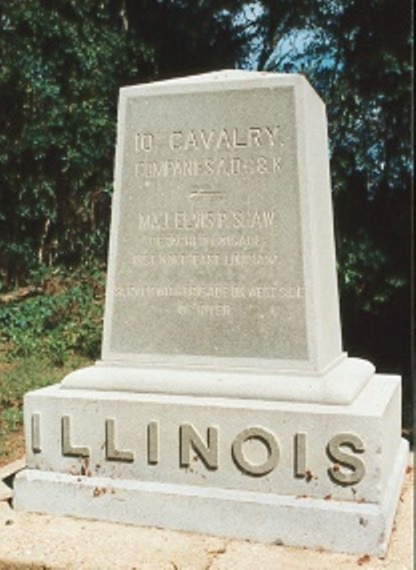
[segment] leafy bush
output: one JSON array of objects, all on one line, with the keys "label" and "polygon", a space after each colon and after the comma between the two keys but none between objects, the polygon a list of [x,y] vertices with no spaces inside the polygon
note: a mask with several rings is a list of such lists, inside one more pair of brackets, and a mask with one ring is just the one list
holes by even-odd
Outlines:
[{"label": "leafy bush", "polygon": [[100,269],[87,271],[78,271],[72,274],[62,270],[51,275],[42,275],[42,284],[43,294],[21,301],[16,301],[0,306],[0,340],[9,344],[8,359],[29,358],[35,355],[46,358],[55,366],[63,366],[68,356],[75,354],[89,358],[95,358],[99,355],[101,340],[104,291],[104,274]]}]

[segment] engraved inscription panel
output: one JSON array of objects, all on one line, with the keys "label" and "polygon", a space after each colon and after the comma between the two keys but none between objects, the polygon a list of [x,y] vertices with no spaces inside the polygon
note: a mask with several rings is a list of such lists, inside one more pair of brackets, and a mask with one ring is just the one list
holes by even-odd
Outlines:
[{"label": "engraved inscription panel", "polygon": [[294,93],[290,87],[208,93],[131,97],[127,103],[127,117],[123,145],[119,224],[116,230],[110,345],[114,354],[153,354],[304,360],[308,357],[305,317],[305,304],[297,164]]}]

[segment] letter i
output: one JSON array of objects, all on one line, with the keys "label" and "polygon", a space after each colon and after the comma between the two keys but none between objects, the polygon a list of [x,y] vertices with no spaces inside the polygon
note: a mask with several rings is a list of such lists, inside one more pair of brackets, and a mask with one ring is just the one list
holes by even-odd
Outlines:
[{"label": "letter i", "polygon": [[148,426],[147,434],[148,440],[148,465],[157,465],[160,459],[159,454],[159,422],[153,420]]},{"label": "letter i", "polygon": [[307,434],[303,432],[295,434],[294,451],[295,455],[294,457],[294,461],[295,477],[302,478],[306,476],[306,440]]}]

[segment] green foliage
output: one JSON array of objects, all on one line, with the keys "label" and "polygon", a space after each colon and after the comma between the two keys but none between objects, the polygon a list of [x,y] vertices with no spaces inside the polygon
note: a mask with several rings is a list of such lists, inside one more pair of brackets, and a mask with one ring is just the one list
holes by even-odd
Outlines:
[{"label": "green foliage", "polygon": [[241,12],[248,3],[243,0],[127,0],[125,4],[125,17],[133,31],[151,48],[154,55],[155,71],[155,78],[173,77],[233,67],[247,54],[249,34],[246,22],[241,17]]},{"label": "green foliage", "polygon": [[6,452],[5,443],[7,436],[20,429],[23,421],[23,396],[27,392],[61,381],[64,375],[74,369],[86,364],[99,357],[101,343],[104,290],[104,272],[98,268],[73,272],[69,272],[62,269],[53,271],[43,268],[31,277],[33,282],[42,287],[44,293],[22,300],[0,304],[0,456]]},{"label": "green foliage", "polygon": [[104,286],[104,274],[97,270],[93,272],[78,272],[74,274],[56,274],[44,279],[43,285],[46,293],[26,300],[6,304],[0,307],[0,318],[1,342],[10,344],[9,359],[22,358],[30,358],[36,355],[44,359],[48,359],[54,367],[63,366],[68,357],[76,355],[92,358],[98,358],[101,344]]},{"label": "green foliage", "polygon": [[0,354],[0,458],[6,451],[5,447],[6,437],[12,433],[20,430],[23,422],[23,397],[25,393],[60,381],[65,374],[83,365],[87,365],[89,361],[81,357],[70,357],[64,368],[51,366],[51,362],[37,354],[25,359],[20,359],[12,365],[5,365]]},{"label": "green foliage", "polygon": [[111,193],[117,95],[120,85],[145,77],[151,67],[149,52],[110,19],[109,1],[94,0],[87,2],[61,0],[52,2],[36,0],[13,0],[1,4],[0,51],[3,57],[0,72],[0,189],[0,287],[9,288],[26,280],[29,270],[41,264],[53,265],[63,263],[70,266],[95,257],[104,259],[109,222],[109,205]]},{"label": "green foliage", "polygon": [[90,0],[86,2],[79,0],[0,0],[0,52],[2,56],[0,77],[0,291],[27,283],[29,272],[42,265],[75,267],[92,259],[105,260],[108,235],[118,91],[121,86],[176,74],[185,74],[226,65],[233,66],[244,46],[241,26],[236,23],[235,16],[243,2],[239,0],[207,0],[193,3],[167,0]]},{"label": "green foliage", "polygon": [[321,95],[327,106],[331,152],[331,166],[345,347],[350,353],[365,354],[382,368],[410,375],[410,344],[406,339],[410,339],[410,193],[412,168],[410,119],[411,115],[411,3],[404,0],[371,0],[365,3],[357,0],[318,2],[306,0],[287,3],[261,0],[262,11],[257,22],[262,41],[258,65],[269,70],[304,73]]}]

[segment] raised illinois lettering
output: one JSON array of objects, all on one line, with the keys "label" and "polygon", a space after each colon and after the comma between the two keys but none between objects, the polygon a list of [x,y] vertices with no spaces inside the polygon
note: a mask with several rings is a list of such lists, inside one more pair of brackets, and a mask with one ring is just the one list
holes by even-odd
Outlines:
[{"label": "raised illinois lettering", "polygon": [[33,413],[31,417],[31,445],[33,453],[40,453],[42,449],[41,448],[41,431],[40,429],[41,417],[40,413]]},{"label": "raised illinois lettering", "polygon": [[192,451],[199,457],[208,469],[213,470],[218,469],[218,429],[214,427],[207,427],[207,442],[205,442],[195,428],[190,424],[184,424],[180,426],[180,463],[181,467],[190,468],[192,461]]},{"label": "raised illinois lettering", "polygon": [[[365,448],[364,444],[360,437],[353,433],[339,433],[332,437],[327,446],[327,452],[329,457],[335,464],[327,470],[331,479],[336,483],[344,486],[357,484],[365,477],[365,465],[362,459],[356,455],[364,452]],[[353,453],[347,453],[341,448],[348,447]]]},{"label": "raised illinois lettering", "polygon": [[[271,432],[261,427],[251,427],[244,430],[236,436],[232,444],[232,456],[237,466],[246,474],[254,476],[262,476],[266,475],[275,469],[278,464],[279,458],[279,446],[276,438]],[[250,440],[254,440],[260,443],[265,449],[267,453],[267,457],[265,461],[261,463],[255,463],[250,460],[244,451],[244,444]]]},{"label": "raised illinois lettering", "polygon": [[90,448],[86,446],[79,446],[71,444],[71,418],[68,414],[62,417],[61,424],[61,435],[62,455],[70,457],[77,457],[88,458],[90,455]]},{"label": "raised illinois lettering", "polygon": [[[105,460],[111,462],[115,461],[129,463],[140,462],[143,467],[158,466],[161,461],[161,449],[168,458],[162,459],[170,469],[181,468],[188,469],[190,473],[198,473],[193,467],[200,461],[209,472],[221,469],[227,470],[233,465],[243,474],[252,477],[263,477],[279,468],[280,463],[302,486],[311,480],[311,471],[318,475],[320,470],[327,475],[332,483],[339,486],[347,486],[359,484],[367,474],[364,460],[365,444],[357,434],[347,432],[335,433],[325,444],[314,442],[314,446],[326,451],[327,457],[332,463],[327,470],[319,458],[315,458],[315,453],[308,459],[309,438],[307,432],[297,432],[285,437],[285,443],[283,448],[276,433],[262,426],[254,425],[232,433],[227,428],[228,438],[220,438],[220,428],[216,426],[207,426],[202,432],[189,423],[179,423],[176,442],[178,448],[173,448],[170,439],[168,446],[163,444],[162,434],[167,432],[161,430],[159,420],[151,419],[137,431],[137,440],[144,448],[137,457],[131,450],[127,450],[117,438],[116,419],[110,418],[104,421],[105,437],[104,452]],[[64,456],[86,458],[91,456],[90,447],[72,444],[71,424],[73,419],[68,414],[62,417],[62,452]],[[33,446],[41,448],[32,434],[32,451],[36,452]],[[40,414],[33,413],[31,421],[37,423]],[[227,453],[232,461],[226,460],[220,463],[220,456],[225,459]],[[102,448],[94,451],[94,455],[103,453]],[[224,447],[220,455],[220,441]],[[283,455],[282,449],[287,450]]]},{"label": "raised illinois lettering", "polygon": [[160,447],[160,443],[159,422],[153,420],[148,426],[147,437],[148,435],[148,463],[151,465],[156,465],[159,463],[160,459],[159,451]]},{"label": "raised illinois lettering", "polygon": [[300,478],[304,478],[307,472],[306,455],[306,448],[307,434],[303,432],[296,434],[294,440],[294,455],[295,459],[294,464],[295,476]]},{"label": "raised illinois lettering", "polygon": [[105,423],[105,441],[106,459],[109,461],[132,462],[134,461],[134,456],[133,452],[125,450],[121,450],[117,449],[116,442],[116,423],[115,419],[107,419]]}]

